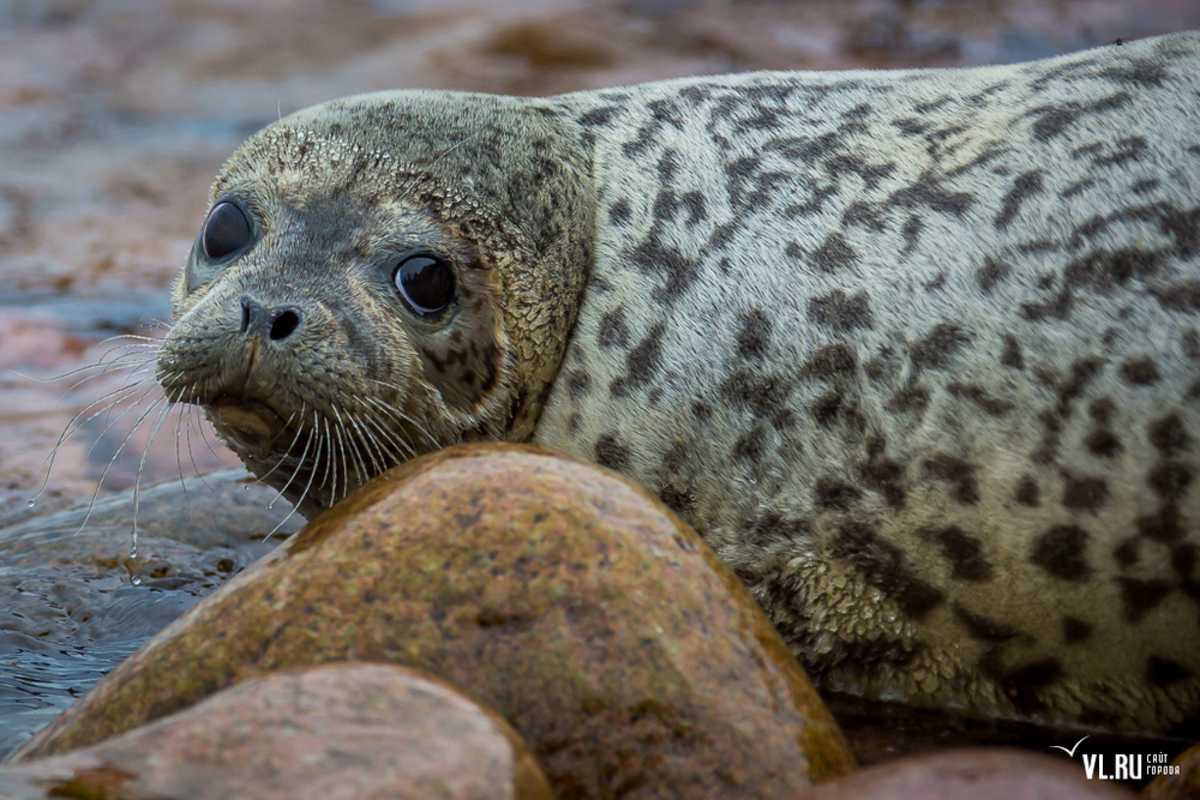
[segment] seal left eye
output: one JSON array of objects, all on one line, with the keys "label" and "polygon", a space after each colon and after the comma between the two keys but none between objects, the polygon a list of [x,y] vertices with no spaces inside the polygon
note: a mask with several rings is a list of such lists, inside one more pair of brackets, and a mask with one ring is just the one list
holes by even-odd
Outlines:
[{"label": "seal left eye", "polygon": [[250,224],[244,212],[232,202],[225,201],[217,204],[211,211],[204,225],[201,238],[201,242],[205,255],[212,260],[221,259],[245,247],[251,239],[251,229]]}]

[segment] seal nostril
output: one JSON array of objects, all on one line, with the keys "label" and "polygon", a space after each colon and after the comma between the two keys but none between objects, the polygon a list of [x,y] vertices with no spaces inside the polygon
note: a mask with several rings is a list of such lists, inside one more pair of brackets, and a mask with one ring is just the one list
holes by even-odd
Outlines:
[{"label": "seal nostril", "polygon": [[284,309],[275,316],[270,329],[270,339],[277,341],[286,338],[299,326],[300,320],[300,316],[294,309]]}]

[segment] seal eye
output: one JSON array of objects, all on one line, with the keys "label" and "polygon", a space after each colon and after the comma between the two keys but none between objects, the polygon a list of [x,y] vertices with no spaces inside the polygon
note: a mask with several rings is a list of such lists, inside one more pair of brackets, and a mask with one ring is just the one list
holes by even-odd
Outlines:
[{"label": "seal eye", "polygon": [[245,247],[251,240],[251,227],[246,215],[238,206],[231,202],[224,201],[217,204],[211,211],[205,222],[201,237],[201,242],[205,256],[211,260],[220,260]]},{"label": "seal eye", "polygon": [[455,285],[453,274],[448,265],[439,257],[423,254],[410,256],[403,260],[396,269],[394,276],[394,282],[405,302],[417,315],[426,316],[438,314],[447,308],[453,302]]}]

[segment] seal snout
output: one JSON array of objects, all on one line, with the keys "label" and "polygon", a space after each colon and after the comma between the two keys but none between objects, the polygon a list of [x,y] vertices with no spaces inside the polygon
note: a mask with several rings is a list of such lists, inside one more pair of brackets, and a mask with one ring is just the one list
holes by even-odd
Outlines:
[{"label": "seal snout", "polygon": [[242,310],[241,333],[247,337],[255,336],[271,341],[281,341],[287,338],[299,328],[304,318],[303,312],[295,306],[283,305],[268,308],[250,297],[242,297],[240,302]]}]

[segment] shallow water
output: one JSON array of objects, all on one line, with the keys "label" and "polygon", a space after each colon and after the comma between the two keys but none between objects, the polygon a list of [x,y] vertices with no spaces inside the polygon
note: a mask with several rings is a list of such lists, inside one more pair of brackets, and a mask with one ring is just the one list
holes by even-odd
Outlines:
[{"label": "shallow water", "polygon": [[[967,65],[1022,60],[1200,25],[1200,3],[1193,0],[849,0],[685,2],[678,0],[498,2],[494,0],[231,3],[226,0],[180,0],[167,6],[148,0],[0,0],[0,457],[0,758],[187,606],[270,548],[260,538],[279,516],[263,512],[271,493],[244,489],[232,476],[213,481],[248,500],[237,518],[223,518],[223,538],[150,528],[145,508],[138,559],[128,557],[132,509],[118,501],[76,535],[80,522],[45,515],[66,505],[131,489],[141,469],[143,485],[234,464],[193,413],[181,429],[169,422],[148,451],[144,431],[133,434],[121,459],[111,462],[130,429],[129,415],[111,425],[98,416],[62,447],[47,480],[44,463],[71,417],[102,393],[96,382],[72,389],[74,378],[50,379],[97,361],[109,336],[156,334],[169,315],[169,286],[201,221],[211,176],[240,140],[278,115],[354,92],[419,86],[523,94],[546,94],[691,74],[754,69],[829,69]],[[166,488],[165,518],[203,515],[226,504],[193,479],[190,504]],[[25,505],[47,482],[33,510]]]},{"label": "shallow water", "polygon": [[293,515],[269,540],[266,536],[286,517],[291,507],[281,501],[268,510],[275,493],[250,482],[242,470],[236,469],[148,488],[139,496],[137,556],[132,556],[132,497],[116,496],[98,501],[89,511],[86,502],[66,504],[55,512],[36,508],[8,522],[0,533],[0,717],[0,760],[148,639],[221,583],[265,554],[303,521]]}]

